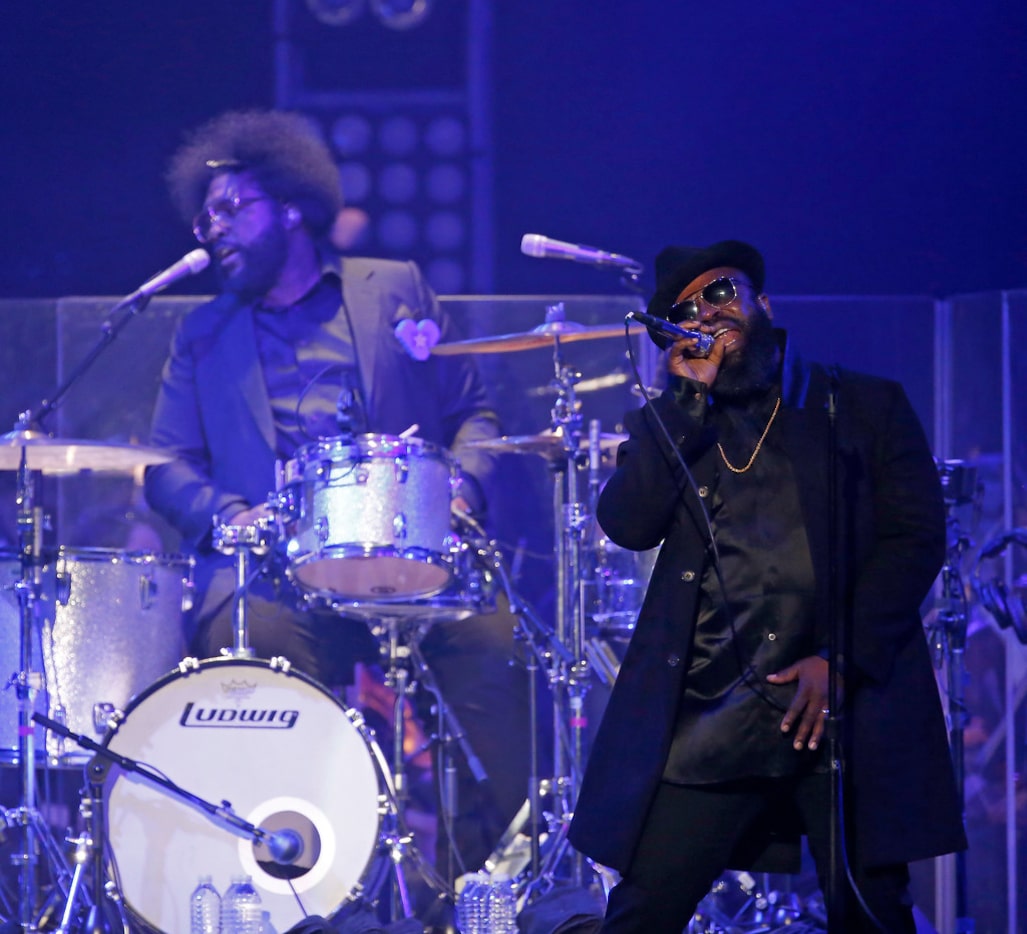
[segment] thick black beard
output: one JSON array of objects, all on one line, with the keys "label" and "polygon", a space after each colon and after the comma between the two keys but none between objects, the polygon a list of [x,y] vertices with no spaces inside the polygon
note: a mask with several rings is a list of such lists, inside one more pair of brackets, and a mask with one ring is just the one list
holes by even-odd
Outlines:
[{"label": "thick black beard", "polygon": [[246,301],[260,299],[264,297],[276,283],[287,259],[286,235],[284,229],[276,225],[270,227],[256,240],[245,247],[245,262],[240,272],[230,276],[219,269],[222,290],[233,294]]},{"label": "thick black beard", "polygon": [[780,367],[780,346],[771,319],[762,308],[756,308],[745,324],[746,344],[741,354],[729,364],[721,367],[712,386],[713,395],[725,401],[739,403],[765,394],[777,381]]}]

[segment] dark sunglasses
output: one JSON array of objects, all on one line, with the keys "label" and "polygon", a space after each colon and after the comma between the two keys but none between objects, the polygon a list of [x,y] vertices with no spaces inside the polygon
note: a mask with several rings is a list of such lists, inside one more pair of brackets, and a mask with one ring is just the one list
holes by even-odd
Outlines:
[{"label": "dark sunglasses", "polygon": [[693,297],[686,298],[672,305],[668,313],[668,320],[674,323],[698,320],[700,312],[699,300],[711,307],[722,308],[728,305],[738,297],[737,284],[752,286],[744,280],[726,276],[717,278],[708,283]]},{"label": "dark sunglasses", "polygon": [[264,200],[273,200],[269,196],[261,195],[243,198],[236,194],[216,201],[204,207],[193,220],[193,225],[192,229],[195,237],[201,244],[207,244],[211,238],[212,231],[215,225],[222,226],[232,221],[246,208],[252,204]]}]

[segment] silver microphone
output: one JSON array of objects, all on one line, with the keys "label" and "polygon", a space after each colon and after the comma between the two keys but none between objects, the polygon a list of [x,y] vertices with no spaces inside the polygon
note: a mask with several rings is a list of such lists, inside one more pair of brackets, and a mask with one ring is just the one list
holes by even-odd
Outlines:
[{"label": "silver microphone", "polygon": [[674,342],[681,339],[692,339],[696,341],[694,351],[696,356],[708,356],[714,345],[715,339],[712,334],[698,330],[691,330],[683,328],[662,318],[638,311],[630,311],[625,316],[626,320],[633,319],[644,325],[652,331],[656,332]]},{"label": "silver microphone", "polygon": [[642,273],[643,265],[629,257],[601,250],[597,248],[555,240],[539,234],[528,233],[522,236],[521,251],[525,255],[537,258],[546,258],[563,259],[595,266],[619,268],[635,274]]},{"label": "silver microphone", "polygon": [[123,305],[143,298],[147,298],[163,290],[181,279],[197,274],[206,268],[210,262],[210,255],[204,250],[199,248],[192,251],[175,263],[149,279],[122,302]]}]

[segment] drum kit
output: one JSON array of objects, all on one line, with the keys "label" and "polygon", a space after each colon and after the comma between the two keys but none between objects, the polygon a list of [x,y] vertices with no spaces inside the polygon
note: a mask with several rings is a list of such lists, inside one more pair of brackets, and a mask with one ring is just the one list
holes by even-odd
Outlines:
[{"label": "drum kit", "polygon": [[[234,643],[217,658],[188,658],[179,633],[193,596],[193,560],[181,556],[45,545],[41,477],[82,471],[131,472],[170,460],[167,452],[138,445],[55,439],[31,427],[52,403],[0,439],[0,470],[17,471],[18,548],[0,555],[0,659],[11,675],[0,697],[0,763],[18,768],[19,802],[1,813],[18,844],[16,906],[0,897],[0,911],[24,930],[180,932],[188,927],[188,900],[199,871],[224,879],[247,872],[258,886],[270,931],[286,931],[310,916],[341,917],[347,907],[372,902],[390,919],[415,917],[411,877],[437,902],[453,902],[453,884],[419,853],[406,819],[408,754],[403,745],[405,701],[417,685],[435,695],[443,756],[462,755],[475,773],[475,755],[421,653],[417,633],[438,620],[460,620],[491,609],[502,591],[517,621],[531,692],[532,750],[526,800],[484,867],[514,875],[523,905],[566,883],[608,892],[614,874],[571,850],[566,835],[587,757],[589,690],[612,685],[619,663],[614,647],[630,636],[656,553],[627,553],[599,535],[592,515],[602,476],[623,436],[603,433],[597,419],[585,426],[575,388],[582,375],[562,360],[563,343],[637,333],[637,327],[577,325],[564,319],[562,306],[552,306],[545,323],[532,331],[434,346],[435,355],[552,349],[555,399],[545,431],[472,442],[485,452],[542,458],[552,472],[556,601],[550,626],[515,591],[502,552],[473,518],[453,508],[456,463],[448,453],[415,437],[344,434],[307,445],[282,467],[266,523],[239,527],[214,521],[214,546],[235,561]],[[248,641],[247,588],[270,552],[283,557],[288,576],[306,602],[367,621],[380,640],[386,682],[394,693],[392,757],[384,753],[362,713],[282,658],[256,659]],[[88,784],[80,793],[81,828],[70,859],[36,806],[38,769],[83,767]],[[553,728],[552,777],[540,774],[540,681],[548,685]],[[445,809],[451,759],[441,758],[436,777]],[[41,855],[48,865],[47,893],[41,883]]]}]

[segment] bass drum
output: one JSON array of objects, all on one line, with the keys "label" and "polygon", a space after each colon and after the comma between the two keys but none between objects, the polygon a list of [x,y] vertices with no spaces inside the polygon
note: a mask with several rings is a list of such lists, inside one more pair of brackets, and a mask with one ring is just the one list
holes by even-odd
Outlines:
[{"label": "bass drum", "polygon": [[172,934],[189,930],[190,895],[200,875],[209,874],[222,894],[236,875],[250,874],[275,931],[289,930],[308,914],[329,917],[359,894],[376,852],[386,766],[359,713],[346,708],[308,676],[255,659],[187,659],[177,671],[161,680],[134,701],[106,744],[112,751],[135,760],[205,802],[230,805],[232,815],[272,833],[290,831],[303,841],[300,856],[292,865],[275,864],[264,845],[253,843],[251,836],[135,773],[112,767],[105,784],[108,841],[123,898],[131,913],[154,929]]}]

